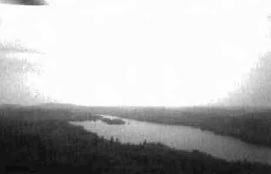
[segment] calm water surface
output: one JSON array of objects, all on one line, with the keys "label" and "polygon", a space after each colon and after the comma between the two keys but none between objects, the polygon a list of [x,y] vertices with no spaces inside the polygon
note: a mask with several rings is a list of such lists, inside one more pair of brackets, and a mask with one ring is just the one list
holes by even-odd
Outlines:
[{"label": "calm water surface", "polygon": [[[127,119],[120,118],[126,123],[119,125],[109,125],[99,120],[95,121],[69,122],[74,125],[82,126],[88,131],[96,133],[100,136],[102,136],[107,139],[110,139],[111,137],[118,138],[120,142],[127,143],[133,143],[137,144],[141,143],[145,140],[148,142],[158,142],[166,145],[173,148],[177,149],[190,151],[193,150],[198,150],[216,157],[228,160],[228,161],[245,160],[255,162],[267,163],[271,165],[271,149],[246,143],[234,138],[226,136],[217,135],[209,131],[203,131],[197,128],[190,127],[186,126],[174,125],[167,125],[145,122]],[[101,115],[104,117],[113,119],[118,117],[106,115]]]}]

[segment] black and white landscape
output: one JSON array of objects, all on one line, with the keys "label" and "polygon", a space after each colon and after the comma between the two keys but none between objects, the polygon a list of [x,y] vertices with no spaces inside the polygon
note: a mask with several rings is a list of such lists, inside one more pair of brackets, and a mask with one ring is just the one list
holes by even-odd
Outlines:
[{"label": "black and white landscape", "polygon": [[271,82],[270,25],[271,3],[267,0],[258,1],[250,0],[185,0],[181,1],[105,0],[99,1],[77,0],[1,0],[0,6],[0,173],[116,173],[215,174],[229,173],[238,174],[271,174]]}]

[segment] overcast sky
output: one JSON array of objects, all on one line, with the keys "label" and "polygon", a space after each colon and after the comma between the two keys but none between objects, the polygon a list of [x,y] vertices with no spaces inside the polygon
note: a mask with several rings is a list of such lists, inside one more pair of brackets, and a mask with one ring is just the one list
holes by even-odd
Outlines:
[{"label": "overcast sky", "polygon": [[86,105],[144,105],[183,106],[213,104],[242,105],[271,105],[270,83],[271,79],[270,65],[270,55],[266,54],[270,49],[270,21],[271,3],[267,0],[258,1],[254,0],[185,0],[181,1],[173,0],[169,1],[153,0],[146,1],[142,0],[105,0],[99,1],[77,0],[48,0],[48,6],[23,6],[0,4],[0,103],[13,103],[28,104],[45,101],[53,101]]}]

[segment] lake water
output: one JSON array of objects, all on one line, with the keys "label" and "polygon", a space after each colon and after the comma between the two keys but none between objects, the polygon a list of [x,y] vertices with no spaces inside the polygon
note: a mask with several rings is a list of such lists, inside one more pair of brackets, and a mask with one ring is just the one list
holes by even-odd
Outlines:
[{"label": "lake water", "polygon": [[[209,131],[203,131],[197,128],[190,127],[186,126],[172,125],[167,125],[145,122],[127,119],[120,118],[126,123],[119,125],[110,125],[105,123],[100,120],[94,121],[70,122],[71,124],[79,126],[83,126],[85,130],[92,132],[97,133],[97,135],[102,136],[107,139],[110,139],[111,137],[118,138],[120,142],[127,143],[133,143],[137,144],[141,143],[145,140],[148,142],[158,142],[164,144],[168,146],[176,149],[185,150],[189,151],[196,150],[209,154],[215,157],[225,159],[229,161],[243,160],[246,159],[247,161],[256,162],[266,163],[271,165],[271,148],[262,147],[243,142],[235,138],[230,137],[226,136],[217,135]],[[100,115],[107,118],[113,119],[118,117],[106,115]]]}]

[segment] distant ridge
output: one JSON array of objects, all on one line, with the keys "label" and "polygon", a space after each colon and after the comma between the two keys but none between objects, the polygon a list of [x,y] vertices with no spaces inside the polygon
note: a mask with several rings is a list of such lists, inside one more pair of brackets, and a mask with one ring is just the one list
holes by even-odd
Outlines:
[{"label": "distant ridge", "polygon": [[29,107],[34,107],[53,108],[135,108],[133,109],[140,108],[145,109],[149,108],[154,109],[158,109],[175,110],[192,111],[192,110],[196,112],[209,112],[207,111],[213,112],[218,111],[216,112],[223,111],[230,111],[228,112],[235,111],[245,111],[249,112],[266,111],[271,111],[271,108],[267,107],[263,107],[239,106],[181,106],[177,107],[157,106],[110,106],[92,105],[94,106],[79,105],[68,103],[59,103],[50,102],[46,103],[41,103],[34,105],[33,105]]},{"label": "distant ridge", "polygon": [[67,110],[82,110],[80,111],[86,110],[90,110],[88,109],[92,107],[85,106],[81,106],[72,104],[64,103],[55,103],[51,102],[53,103],[48,103],[40,104],[36,105],[28,106],[28,108],[34,108],[47,109],[51,109],[55,110],[57,109],[64,110],[62,109]]},{"label": "distant ridge", "polygon": [[178,113],[191,113],[204,115],[209,114],[213,115],[230,116],[239,116],[248,114],[265,113],[271,113],[271,108],[261,107],[241,107],[235,106],[231,107],[225,106],[202,106],[180,107],[173,107],[143,106],[90,106],[78,105],[67,103],[58,103],[50,102],[48,103],[40,103],[35,105],[25,106],[14,104],[4,104],[0,105],[0,109],[6,108],[7,109],[18,108],[49,109],[57,110],[55,109],[66,110],[75,110],[79,111],[98,112],[104,111],[109,112],[117,111],[130,112],[137,112],[141,111],[148,112],[153,112],[153,111],[162,113],[166,113],[168,112],[177,114]]},{"label": "distant ridge", "polygon": [[1,103],[0,108],[19,108],[23,106],[16,104],[15,104],[2,104]]},{"label": "distant ridge", "polygon": [[42,107],[47,107],[51,108],[56,107],[79,107],[77,105],[66,103],[56,103],[51,102],[47,103],[35,105],[33,106]]}]

